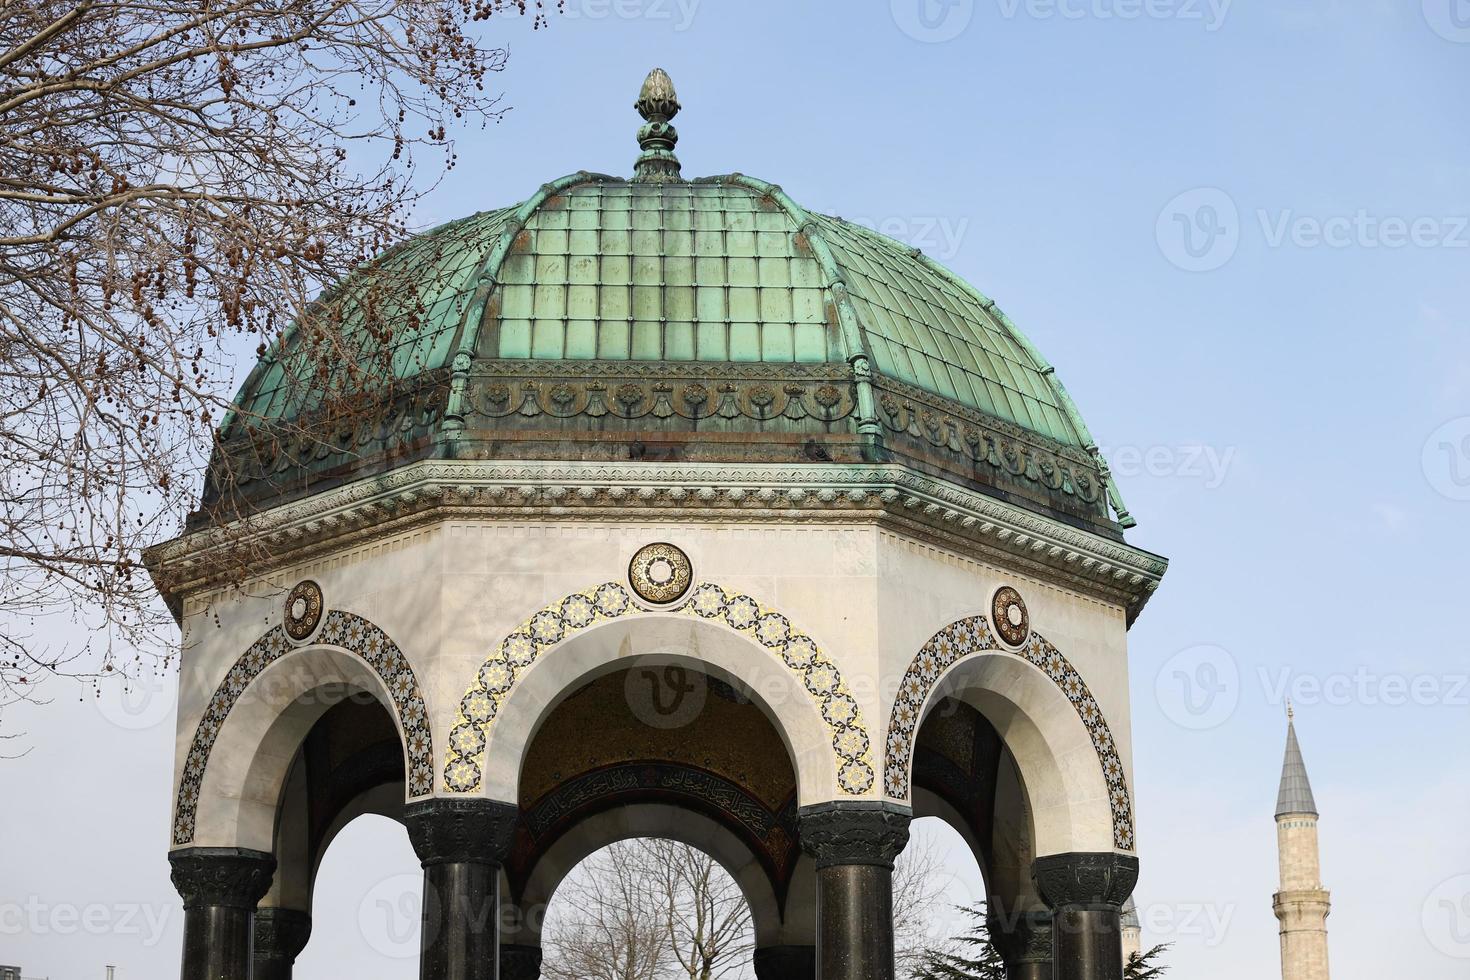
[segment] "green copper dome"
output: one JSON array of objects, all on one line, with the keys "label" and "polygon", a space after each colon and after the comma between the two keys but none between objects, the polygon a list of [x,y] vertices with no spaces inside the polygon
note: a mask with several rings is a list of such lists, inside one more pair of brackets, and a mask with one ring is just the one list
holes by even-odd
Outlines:
[{"label": "green copper dome", "polygon": [[[872,460],[892,457],[1096,525],[1110,525],[1107,476],[1086,428],[1051,368],[992,301],[915,249],[834,217],[808,213],[775,185],[738,174],[685,180],[674,152],[677,100],[665,74],[654,72],[636,104],[645,119],[633,179],[579,173],[548,183],[524,203],[446,224],[387,253],[319,301],[312,330],[294,330],[262,359],[243,387],[223,435],[236,442],[319,412],[333,398],[370,391],[378,432],[355,423],[344,454],[274,452],[244,468],[245,480],[303,472],[307,482],[359,475],[365,460],[477,454],[502,458],[617,458],[655,444],[666,457],[711,461]],[[302,383],[305,348],[325,336],[347,353],[326,385]],[[291,480],[271,479],[276,494]]]}]

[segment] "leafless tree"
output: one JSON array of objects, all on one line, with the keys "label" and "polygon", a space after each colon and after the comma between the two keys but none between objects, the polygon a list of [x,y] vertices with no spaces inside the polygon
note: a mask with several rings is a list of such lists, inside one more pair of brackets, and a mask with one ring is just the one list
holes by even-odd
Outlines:
[{"label": "leafless tree", "polygon": [[559,917],[549,918],[543,937],[542,975],[552,980],[657,980],[668,975],[670,957],[661,905],[657,904],[659,870],[650,865],[651,851],[640,840],[613,844],[584,861],[557,890]]},{"label": "leafless tree", "polygon": [[[510,12],[545,17],[540,0],[0,0],[0,550],[0,706],[34,696],[37,682],[56,672],[94,678],[137,666],[127,654],[156,641],[163,616],[138,565],[139,547],[170,535],[197,499],[198,477],[229,404],[236,364],[266,351],[292,322],[303,335],[291,372],[307,388],[373,368],[368,351],[347,347],[332,316],[310,316],[309,298],[406,235],[413,204],[454,161],[451,131],[457,120],[480,124],[503,111],[487,81],[506,64],[507,51],[475,40],[473,23]],[[358,303],[376,350],[386,351],[412,311],[374,317],[369,299]],[[48,616],[73,620],[94,642],[70,649],[43,642]]]},{"label": "leafless tree", "polygon": [[637,842],[655,875],[658,898],[662,900],[666,943],[681,972],[691,980],[709,980],[714,977],[737,973],[750,959],[754,946],[751,910],[736,883],[717,862],[703,851],[676,842],[655,839]]},{"label": "leafless tree", "polygon": [[[563,882],[543,936],[543,975],[554,980],[674,980],[716,980],[749,976],[754,947],[751,911],[739,887],[718,862],[699,849],[669,840],[637,839],[611,845],[585,861]],[[918,828],[899,862],[894,878],[895,939],[900,976],[949,939],[935,932],[933,916],[947,883],[933,839]]]}]

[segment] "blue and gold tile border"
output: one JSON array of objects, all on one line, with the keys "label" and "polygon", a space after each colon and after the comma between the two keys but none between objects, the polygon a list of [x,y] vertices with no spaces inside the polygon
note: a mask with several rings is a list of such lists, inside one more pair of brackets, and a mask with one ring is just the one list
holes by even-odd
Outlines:
[{"label": "blue and gold tile border", "polygon": [[[433,753],[426,709],[418,679],[404,654],[379,626],[349,612],[330,611],[312,645],[338,646],[358,656],[377,673],[389,693],[404,743],[409,798],[427,796],[432,792]],[[174,845],[190,844],[194,837],[199,794],[210,753],[228,715],[248,687],[263,671],[289,652],[310,647],[293,644],[279,625],[260,637],[235,663],[215,691],[193,737],[177,793],[173,832]]]},{"label": "blue and gold tile border", "polygon": [[[539,610],[503,640],[479,670],[475,684],[464,694],[451,735],[444,770],[444,786],[448,793],[470,793],[480,789],[488,733],[520,673],[556,643],[596,623],[642,612],[622,584],[606,583],[588,590],[574,593]],[[761,604],[746,594],[728,591],[714,583],[701,583],[671,612],[724,623],[779,656],[788,669],[800,679],[828,728],[837,762],[839,785],[845,794],[859,796],[870,792],[875,780],[869,736],[858,705],[835,666],[808,635],[796,629],[784,615]]]},{"label": "blue and gold tile border", "polygon": [[1108,786],[1115,847],[1133,851],[1135,839],[1131,798],[1112,733],[1097,703],[1078,671],[1055,646],[1033,630],[1022,647],[1011,653],[996,643],[988,620],[980,615],[949,624],[924,644],[907,669],[892,710],[887,733],[884,778],[886,795],[897,800],[909,800],[911,791],[910,772],[914,742],[924,706],[940,677],[951,665],[968,656],[987,651],[1020,656],[1042,670],[1069,699],[1088,732]]}]

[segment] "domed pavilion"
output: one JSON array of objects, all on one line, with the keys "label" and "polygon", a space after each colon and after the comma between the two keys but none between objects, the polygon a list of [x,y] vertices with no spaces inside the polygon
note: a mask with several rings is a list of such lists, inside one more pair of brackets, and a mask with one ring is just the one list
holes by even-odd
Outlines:
[{"label": "domed pavilion", "polygon": [[741,174],[685,179],[675,152],[678,102],[669,76],[655,69],[638,97],[640,151],[630,179],[582,172],[546,183],[522,203],[450,222],[387,252],[330,291],[258,361],[224,422],[200,507],[183,536],[150,551],[150,569],[184,630],[170,862],[186,908],[183,980],[285,979],[308,937],[315,872],[337,832],[361,814],[402,821],[426,871],[421,976],[427,980],[537,977],[542,908],[580,860],[618,839],[664,836],[705,850],[732,874],[753,910],[758,978],[893,978],[891,870],[915,816],[941,816],[967,841],[984,875],[993,933],[1012,978],[1120,979],[1120,912],[1136,877],[1126,632],[1161,579],[1166,561],[1124,541],[1132,522],[1087,426],[1050,365],[992,300],[917,250],[840,219],[807,211],[775,184]]}]

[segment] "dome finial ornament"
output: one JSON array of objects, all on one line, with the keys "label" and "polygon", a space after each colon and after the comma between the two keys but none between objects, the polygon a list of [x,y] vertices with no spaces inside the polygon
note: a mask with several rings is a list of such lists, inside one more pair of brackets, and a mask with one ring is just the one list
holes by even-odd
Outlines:
[{"label": "dome finial ornament", "polygon": [[645,121],[638,133],[638,142],[643,151],[635,164],[634,180],[644,182],[672,182],[682,180],[680,164],[673,151],[679,137],[671,121],[681,109],[671,78],[662,68],[654,68],[645,79],[638,98],[634,105]]}]

